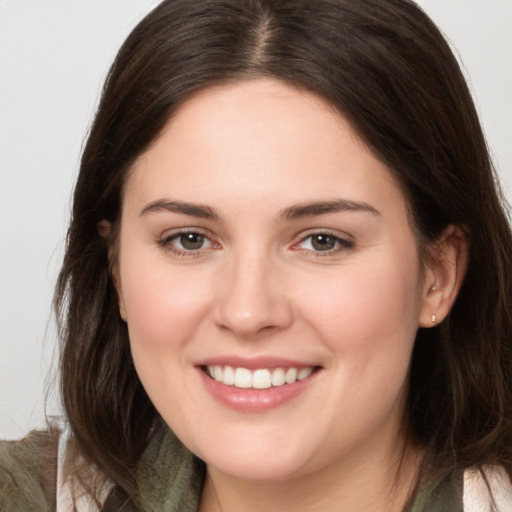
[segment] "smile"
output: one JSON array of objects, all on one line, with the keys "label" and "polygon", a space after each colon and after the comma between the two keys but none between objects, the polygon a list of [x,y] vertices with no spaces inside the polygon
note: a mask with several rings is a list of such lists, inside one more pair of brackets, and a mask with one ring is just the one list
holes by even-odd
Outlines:
[{"label": "smile", "polygon": [[241,367],[224,366],[216,365],[209,365],[205,367],[206,373],[214,380],[225,385],[243,389],[268,389],[272,387],[278,387],[297,382],[308,378],[316,368],[312,367],[297,368],[295,367],[285,368],[274,368],[270,369],[264,368],[253,370]]}]

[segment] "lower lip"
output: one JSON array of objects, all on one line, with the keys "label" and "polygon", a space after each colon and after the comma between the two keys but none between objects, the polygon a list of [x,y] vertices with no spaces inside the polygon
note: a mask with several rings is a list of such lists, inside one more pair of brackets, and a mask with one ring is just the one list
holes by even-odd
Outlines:
[{"label": "lower lip", "polygon": [[263,412],[280,406],[290,401],[305,391],[316,378],[320,372],[317,369],[312,375],[305,379],[291,384],[263,389],[244,389],[226,385],[217,381],[206,375],[202,368],[198,368],[201,377],[206,388],[214,398],[223,404],[242,412]]}]

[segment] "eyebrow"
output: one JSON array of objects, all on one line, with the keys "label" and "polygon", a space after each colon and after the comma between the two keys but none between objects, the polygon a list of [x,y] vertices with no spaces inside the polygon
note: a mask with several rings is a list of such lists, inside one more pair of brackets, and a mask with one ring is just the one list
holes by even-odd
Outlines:
[{"label": "eyebrow", "polygon": [[219,216],[211,207],[199,204],[190,203],[186,202],[161,199],[152,202],[145,206],[139,215],[143,216],[149,213],[165,211],[206,219],[219,220]]},{"label": "eyebrow", "polygon": [[[280,221],[297,220],[302,218],[322,215],[339,212],[366,212],[375,215],[380,215],[380,212],[370,205],[364,202],[355,201],[343,199],[328,201],[319,201],[306,203],[292,206],[281,211],[278,217]],[[140,215],[143,216],[149,213],[164,211],[200,218],[214,220],[220,220],[220,216],[209,206],[181,201],[161,199],[150,203],[143,208]]]},{"label": "eyebrow", "polygon": [[380,212],[372,206],[364,202],[355,201],[343,199],[336,199],[338,200],[313,202],[296,205],[285,209],[280,212],[279,218],[281,221],[290,220],[295,220],[307,217],[322,215],[339,212],[365,212],[379,216]]}]

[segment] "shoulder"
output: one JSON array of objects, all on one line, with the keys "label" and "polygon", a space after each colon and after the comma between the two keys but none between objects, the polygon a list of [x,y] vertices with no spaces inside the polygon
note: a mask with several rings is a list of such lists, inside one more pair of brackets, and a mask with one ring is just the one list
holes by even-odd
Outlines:
[{"label": "shoulder", "polygon": [[[94,465],[88,463],[81,457],[73,436],[67,424],[63,422],[54,425],[44,432],[33,432],[21,441],[0,441],[0,512],[55,512],[117,510],[119,503],[116,488]],[[185,512],[197,510],[204,474],[204,464],[193,456],[177,439],[166,426],[156,430],[140,462],[139,474],[140,500],[144,510]],[[126,507],[122,509],[131,510],[136,508]]]},{"label": "shoulder", "polygon": [[57,476],[57,469],[59,430],[53,427],[44,432],[33,432],[20,441],[0,441],[0,510],[31,512],[35,511],[40,512],[55,510],[55,491]]},{"label": "shoulder", "polygon": [[56,483],[55,489],[56,495],[56,512],[67,512],[76,511],[99,512],[114,486],[105,475],[94,465],[86,462],[80,453],[70,429],[66,423],[61,423],[61,433],[59,437]]},{"label": "shoulder", "polygon": [[[20,441],[0,441],[0,510],[11,512],[67,512],[75,510],[99,511],[101,501],[105,500],[112,486],[95,467],[86,463],[79,455],[69,428],[65,422],[59,422],[50,426],[47,431],[34,431]],[[77,468],[80,468],[80,478],[75,477]],[[89,489],[95,493],[96,499],[92,498]]]},{"label": "shoulder", "polygon": [[[485,466],[482,472],[477,469],[469,469],[465,471],[464,476],[463,492],[464,512],[508,512],[512,510],[512,483],[510,477],[503,468],[496,466]],[[493,509],[493,498],[495,507]]]},{"label": "shoulder", "polygon": [[[95,468],[85,463],[78,454],[68,425],[63,421],[50,426],[47,431],[34,431],[20,441],[0,441],[0,510],[11,512],[68,512],[74,510],[98,511],[101,503],[107,496],[113,486]],[[81,478],[75,477],[75,469],[81,467]],[[86,487],[96,493],[97,499],[92,498]]]}]

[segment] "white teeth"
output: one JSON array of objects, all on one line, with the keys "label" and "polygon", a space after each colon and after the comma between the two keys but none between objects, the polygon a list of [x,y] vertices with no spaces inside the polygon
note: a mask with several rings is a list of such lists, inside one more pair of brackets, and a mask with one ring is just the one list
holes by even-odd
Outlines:
[{"label": "white teeth", "polygon": [[297,376],[297,380],[303,380],[311,375],[313,370],[310,366],[309,368],[304,368],[300,369]]},{"label": "white teeth", "polygon": [[281,386],[286,383],[285,374],[284,370],[281,368],[276,368],[272,373],[271,382],[273,386]]},{"label": "white teeth", "polygon": [[252,378],[251,371],[247,369],[243,368],[236,368],[235,373],[235,379],[234,386],[240,388],[252,388]]},{"label": "white teeth", "polygon": [[310,376],[313,372],[314,367],[307,367],[298,369],[293,367],[286,369],[281,368],[269,369],[262,368],[252,371],[243,367],[235,368],[228,366],[223,366],[215,365],[206,367],[206,371],[209,376],[215,380],[229,386],[246,389],[252,388],[257,389],[267,389],[273,387],[278,387],[287,384],[292,384],[298,381],[303,380]]},{"label": "white teeth", "polygon": [[235,372],[233,368],[227,365],[224,369],[222,382],[227,385],[234,385],[235,383]]},{"label": "white teeth", "polygon": [[297,369],[295,368],[289,368],[286,373],[286,375],[285,379],[287,384],[291,384],[297,381]]},{"label": "white teeth", "polygon": [[269,370],[265,369],[260,369],[253,372],[252,378],[252,387],[258,389],[265,389],[270,388],[272,384],[271,379],[271,374]]}]

